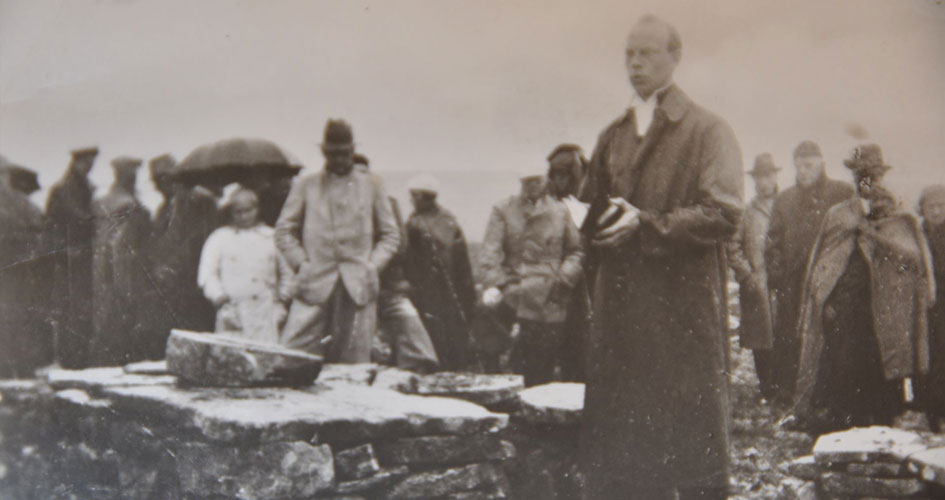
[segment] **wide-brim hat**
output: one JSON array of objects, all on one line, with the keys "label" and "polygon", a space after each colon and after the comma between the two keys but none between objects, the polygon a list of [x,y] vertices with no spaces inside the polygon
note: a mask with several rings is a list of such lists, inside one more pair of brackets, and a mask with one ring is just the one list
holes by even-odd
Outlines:
[{"label": "wide-brim hat", "polygon": [[851,153],[850,158],[844,160],[844,165],[853,171],[857,175],[883,175],[893,167],[884,163],[881,147],[876,144],[867,144],[856,147]]},{"label": "wide-brim hat", "polygon": [[339,120],[329,119],[326,125],[324,133],[324,139],[320,146],[325,150],[330,151],[353,151],[355,146],[353,139],[353,133],[349,124],[343,120]]},{"label": "wide-brim hat", "polygon": [[752,169],[746,173],[754,177],[772,174],[779,172],[782,168],[775,165],[772,154],[768,153],[761,153],[756,158]]}]

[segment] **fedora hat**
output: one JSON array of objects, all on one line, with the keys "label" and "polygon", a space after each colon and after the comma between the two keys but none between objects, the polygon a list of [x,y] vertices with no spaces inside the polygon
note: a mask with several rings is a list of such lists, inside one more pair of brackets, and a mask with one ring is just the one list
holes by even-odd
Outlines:
[{"label": "fedora hat", "polygon": [[769,153],[763,153],[758,155],[755,159],[753,169],[747,172],[750,175],[755,176],[766,175],[776,173],[782,169],[775,165],[772,155]]},{"label": "fedora hat", "polygon": [[861,176],[866,175],[882,175],[893,167],[885,164],[880,146],[876,144],[867,144],[856,147],[852,152],[850,158],[844,160],[844,165],[851,170],[857,175]]},{"label": "fedora hat", "polygon": [[343,120],[339,120],[329,119],[326,125],[324,133],[324,140],[321,145],[324,150],[333,151],[341,151],[354,150],[353,132],[349,124]]}]

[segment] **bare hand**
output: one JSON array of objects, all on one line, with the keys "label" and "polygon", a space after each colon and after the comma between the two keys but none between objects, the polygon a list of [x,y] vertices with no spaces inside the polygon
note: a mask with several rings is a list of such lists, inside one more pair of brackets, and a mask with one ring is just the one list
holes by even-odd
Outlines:
[{"label": "bare hand", "polygon": [[620,217],[612,224],[602,229],[597,233],[592,241],[592,245],[603,247],[614,247],[626,240],[639,228],[640,222],[639,218],[640,210],[621,197],[610,198],[610,205],[598,219],[598,224],[602,224],[616,213],[622,210]]},{"label": "bare hand", "polygon": [[501,302],[502,298],[502,293],[497,287],[492,287],[484,291],[482,298],[483,304],[488,307],[495,307]]}]

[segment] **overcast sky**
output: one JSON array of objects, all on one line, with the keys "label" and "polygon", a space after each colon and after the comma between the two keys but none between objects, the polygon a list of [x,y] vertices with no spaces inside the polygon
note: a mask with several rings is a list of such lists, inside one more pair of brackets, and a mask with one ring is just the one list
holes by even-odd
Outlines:
[{"label": "overcast sky", "polygon": [[[695,100],[729,121],[739,137],[748,170],[755,155],[770,150],[781,165],[791,167],[791,149],[803,138],[821,142],[833,176],[848,178],[841,161],[858,141],[849,131],[857,128],[882,145],[892,170],[889,180],[909,202],[922,185],[945,180],[945,5],[935,0],[881,1],[571,1],[270,1],[0,0],[0,154],[39,171],[45,188],[60,177],[72,148],[95,143],[103,150],[92,176],[99,187],[110,183],[109,159],[122,153],[148,157],[169,151],[180,159],[201,143],[233,136],[261,136],[278,142],[309,166],[321,166],[317,148],[327,117],[342,117],[352,123],[359,148],[371,157],[374,170],[487,171],[513,172],[542,167],[545,155],[559,142],[576,142],[591,150],[600,131],[624,110],[631,94],[621,56],[627,30],[639,16],[650,11],[677,25],[684,41],[683,58],[675,80]],[[140,179],[139,188],[151,207],[158,201],[148,181]],[[792,167],[782,171],[782,186],[793,182]],[[495,200],[484,194],[483,209]]]}]

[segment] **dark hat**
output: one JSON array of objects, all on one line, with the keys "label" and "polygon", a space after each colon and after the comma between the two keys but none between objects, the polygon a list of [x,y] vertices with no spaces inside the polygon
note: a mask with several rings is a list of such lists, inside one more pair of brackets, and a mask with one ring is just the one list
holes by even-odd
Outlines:
[{"label": "dark hat", "polygon": [[581,147],[575,144],[567,143],[558,145],[547,157],[547,160],[550,161],[559,154],[568,152],[572,152],[576,153],[580,156],[583,156],[583,151]]},{"label": "dark hat", "polygon": [[755,176],[765,175],[775,173],[781,170],[781,168],[775,165],[772,155],[769,153],[762,153],[757,156],[754,163],[753,169],[747,173],[750,175]]},{"label": "dark hat", "polygon": [[353,134],[350,125],[343,120],[337,120],[329,119],[326,125],[324,133],[324,141],[321,146],[326,150],[354,150]]},{"label": "dark hat", "polygon": [[867,144],[856,147],[852,152],[850,158],[844,160],[844,165],[853,171],[857,176],[872,175],[882,175],[892,167],[884,163],[880,146],[876,144]]},{"label": "dark hat", "polygon": [[9,174],[11,187],[27,194],[30,194],[40,189],[38,181],[38,176],[36,172],[28,168],[8,162],[0,163],[0,173],[5,173]]},{"label": "dark hat", "polygon": [[793,156],[795,159],[800,157],[815,156],[822,157],[822,153],[818,144],[810,140],[803,141],[795,148]]},{"label": "dark hat", "polygon": [[172,174],[176,166],[176,159],[171,154],[167,153],[153,158],[149,161],[149,169],[154,177],[158,177],[170,175]]},{"label": "dark hat", "polygon": [[97,146],[90,146],[72,150],[70,153],[73,158],[78,158],[92,156],[98,156],[99,150]]},{"label": "dark hat", "polygon": [[368,158],[364,155],[360,153],[355,153],[353,157],[353,161],[354,165],[362,165],[366,167],[370,167],[370,162]]},{"label": "dark hat", "polygon": [[138,158],[127,156],[120,156],[113,159],[111,163],[116,172],[129,171],[134,171],[142,165],[143,161]]}]

